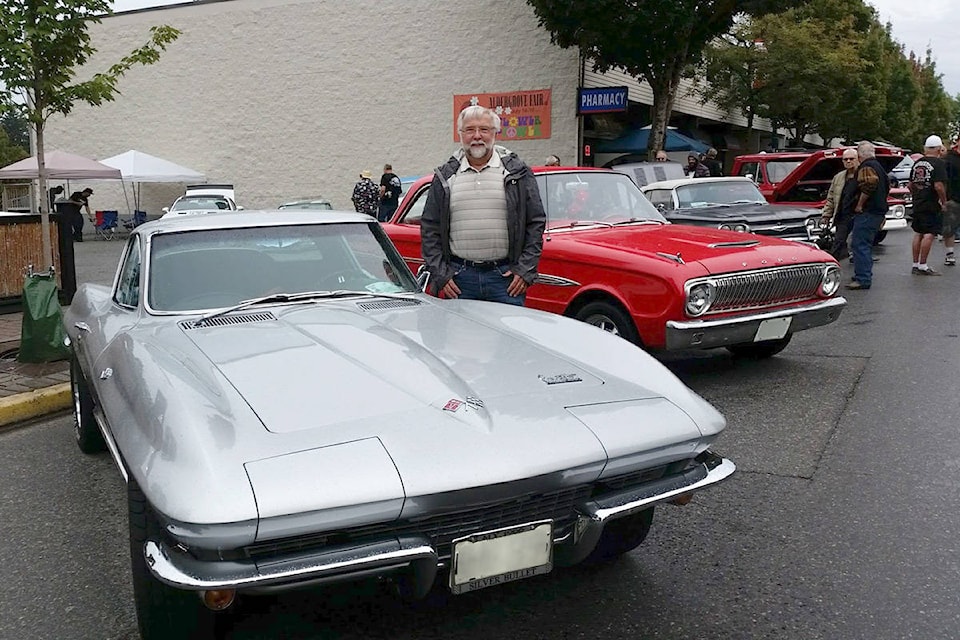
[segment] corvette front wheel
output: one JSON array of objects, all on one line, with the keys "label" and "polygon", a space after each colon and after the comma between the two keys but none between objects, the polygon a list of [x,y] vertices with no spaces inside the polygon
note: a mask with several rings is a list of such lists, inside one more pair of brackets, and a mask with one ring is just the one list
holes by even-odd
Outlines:
[{"label": "corvette front wheel", "polygon": [[94,454],[106,450],[106,443],[94,416],[93,399],[75,354],[71,359],[71,392],[74,409],[74,431],[75,439],[80,450],[87,454]]}]

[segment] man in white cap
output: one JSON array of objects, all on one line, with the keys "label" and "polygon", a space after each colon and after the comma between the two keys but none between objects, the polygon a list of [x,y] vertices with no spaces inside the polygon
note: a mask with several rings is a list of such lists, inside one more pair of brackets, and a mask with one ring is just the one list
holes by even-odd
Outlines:
[{"label": "man in white cap", "polygon": [[360,172],[360,179],[355,185],[351,199],[357,212],[365,213],[375,218],[377,217],[380,197],[380,191],[378,186],[372,182],[372,174],[370,170],[366,169]]},{"label": "man in white cap", "polygon": [[924,156],[916,161],[911,170],[909,187],[913,197],[912,227],[915,232],[912,243],[912,254],[913,264],[911,272],[916,275],[935,276],[941,275],[927,265],[928,256],[935,238],[943,229],[943,212],[946,208],[947,196],[946,188],[947,176],[946,166],[940,156],[942,141],[938,135],[929,135],[924,144]]}]

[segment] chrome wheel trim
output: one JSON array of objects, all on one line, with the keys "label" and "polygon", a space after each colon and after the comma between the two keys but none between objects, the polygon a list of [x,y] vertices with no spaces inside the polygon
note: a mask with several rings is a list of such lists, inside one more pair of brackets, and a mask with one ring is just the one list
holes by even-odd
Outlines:
[{"label": "chrome wheel trim", "polygon": [[599,314],[592,314],[583,320],[586,323],[599,328],[607,332],[617,336],[621,335],[619,330],[615,321],[607,315],[597,313]]}]

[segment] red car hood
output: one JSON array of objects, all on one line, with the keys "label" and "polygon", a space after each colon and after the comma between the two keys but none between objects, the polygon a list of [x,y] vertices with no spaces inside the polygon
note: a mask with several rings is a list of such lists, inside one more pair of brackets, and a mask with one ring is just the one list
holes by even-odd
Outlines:
[{"label": "red car hood", "polygon": [[[553,233],[551,242],[568,239],[582,245],[615,250],[626,256],[638,255],[675,261],[673,256],[677,256],[685,263],[698,262],[710,274],[813,262],[833,262],[832,256],[813,246],[803,243],[703,227],[676,225],[650,226],[645,225],[595,229],[583,229],[561,234]],[[643,264],[626,258],[624,263]]]}]

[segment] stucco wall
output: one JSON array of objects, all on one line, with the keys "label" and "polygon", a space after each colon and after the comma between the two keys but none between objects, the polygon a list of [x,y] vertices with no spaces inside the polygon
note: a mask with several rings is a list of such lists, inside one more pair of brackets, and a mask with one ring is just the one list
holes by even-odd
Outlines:
[{"label": "stucco wall", "polygon": [[[120,82],[117,100],[96,109],[79,104],[70,116],[49,122],[45,146],[102,159],[134,148],[205,173],[209,181],[235,183],[238,202],[248,208],[267,208],[294,197],[324,195],[340,208],[352,209],[349,196],[360,169],[369,168],[378,178],[384,162],[391,162],[397,175],[428,173],[453,151],[453,94],[552,89],[552,138],[510,143],[522,158],[537,165],[550,153],[573,159],[577,151],[576,91],[578,72],[577,52],[554,47],[524,0],[437,3],[426,0],[232,0],[113,15],[90,30],[98,53],[79,78],[105,68],[146,40],[150,25],[169,24],[184,32],[154,66],[133,69]],[[182,191],[182,185],[142,185],[142,206],[154,217]],[[92,209],[127,209],[117,183],[93,183]]]}]

